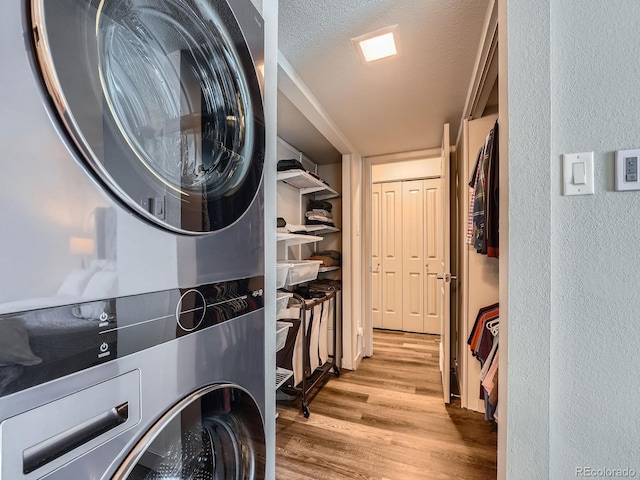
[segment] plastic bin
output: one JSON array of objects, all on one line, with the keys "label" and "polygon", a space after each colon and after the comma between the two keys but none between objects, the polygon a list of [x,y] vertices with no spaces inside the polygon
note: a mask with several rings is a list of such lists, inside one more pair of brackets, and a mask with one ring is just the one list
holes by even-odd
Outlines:
[{"label": "plastic bin", "polygon": [[289,260],[290,266],[287,277],[286,284],[290,286],[310,281],[316,279],[320,265],[322,264],[322,260]]},{"label": "plastic bin", "polygon": [[276,307],[276,314],[279,315],[282,311],[288,307],[288,303],[289,299],[293,296],[293,294],[288,292],[277,292]]},{"label": "plastic bin", "polygon": [[291,264],[287,262],[277,262],[277,268],[276,287],[277,289],[285,287],[288,273]]},{"label": "plastic bin", "polygon": [[276,352],[284,348],[288,334],[289,328],[294,325],[290,322],[276,321]]}]

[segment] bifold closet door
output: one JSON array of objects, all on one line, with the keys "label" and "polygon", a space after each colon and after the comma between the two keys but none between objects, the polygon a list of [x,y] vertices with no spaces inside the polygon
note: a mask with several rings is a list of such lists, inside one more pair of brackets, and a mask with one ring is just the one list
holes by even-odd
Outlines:
[{"label": "bifold closet door", "polygon": [[424,218],[424,203],[423,180],[402,182],[402,213],[403,217],[402,228],[403,259],[402,268],[403,287],[402,291],[403,299],[403,318],[402,331],[424,333],[424,322],[425,318],[424,303],[424,274],[425,270],[424,255]]},{"label": "bifold closet door", "polygon": [[425,270],[424,295],[424,333],[437,334],[442,334],[440,321],[443,307],[441,300],[441,281],[436,277],[442,273],[443,253],[443,228],[442,183],[441,178],[423,179],[424,217],[424,266]]},{"label": "bifold closet door", "polygon": [[402,268],[403,264],[402,253],[402,182],[381,183],[381,199],[382,221],[381,225],[382,239],[382,328],[396,330],[403,330],[402,305],[403,301],[402,294]]},{"label": "bifold closet door", "polygon": [[371,213],[372,228],[371,231],[372,236],[371,241],[372,248],[371,261],[371,293],[372,323],[374,328],[383,328],[382,315],[382,294],[381,269],[382,265],[381,224],[381,196],[382,188],[381,184],[372,184]]}]

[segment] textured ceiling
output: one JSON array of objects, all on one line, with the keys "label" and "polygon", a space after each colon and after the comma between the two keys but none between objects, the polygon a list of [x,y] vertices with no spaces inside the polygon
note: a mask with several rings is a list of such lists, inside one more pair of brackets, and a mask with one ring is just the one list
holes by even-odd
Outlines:
[{"label": "textured ceiling", "polygon": [[[350,143],[363,155],[367,156],[436,147],[441,145],[443,123],[450,123],[451,142],[455,143],[481,35],[489,0],[279,0],[279,49]],[[362,63],[350,38],[396,24],[399,55],[367,64]],[[304,145],[296,144],[295,136],[290,136],[287,141],[304,151]],[[278,120],[285,129],[286,118]],[[318,158],[317,163],[328,163]]]}]

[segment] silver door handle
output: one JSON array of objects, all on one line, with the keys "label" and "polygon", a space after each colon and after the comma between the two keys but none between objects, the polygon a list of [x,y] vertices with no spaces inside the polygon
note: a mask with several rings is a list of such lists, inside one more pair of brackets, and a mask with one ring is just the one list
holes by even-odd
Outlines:
[{"label": "silver door handle", "polygon": [[437,275],[436,278],[441,280],[445,280],[446,283],[450,283],[451,280],[457,280],[457,276],[449,273],[442,275]]}]

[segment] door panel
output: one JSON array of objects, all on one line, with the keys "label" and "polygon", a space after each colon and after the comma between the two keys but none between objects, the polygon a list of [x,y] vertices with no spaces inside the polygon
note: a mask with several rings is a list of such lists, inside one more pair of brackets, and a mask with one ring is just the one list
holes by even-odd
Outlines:
[{"label": "door panel", "polygon": [[371,266],[371,286],[372,323],[374,328],[382,328],[382,298],[381,271],[382,260],[381,253],[381,230],[380,226],[381,218],[381,194],[382,188],[380,184],[372,184],[371,214],[372,236],[371,241],[372,247]]},{"label": "door panel", "polygon": [[106,187],[139,217],[174,232],[197,235],[222,229],[235,223],[253,203],[261,183],[265,149],[264,116],[260,83],[253,60],[260,61],[261,52],[249,50],[233,11],[227,2],[217,2],[215,9],[203,2],[188,0],[165,2],[130,1],[114,2],[51,0],[33,0],[31,10],[36,53],[45,85],[63,124],[86,164]]},{"label": "door panel", "polygon": [[424,207],[423,184],[421,180],[402,182],[402,204],[403,226],[402,232],[403,252],[402,272],[403,280],[403,323],[402,330],[411,332],[424,333],[424,304],[423,300],[424,282]]},{"label": "door panel", "polygon": [[425,283],[425,333],[436,334],[441,334],[441,317],[442,305],[440,291],[441,286],[437,276],[442,274],[442,238],[443,234],[442,215],[442,183],[440,178],[423,180],[424,198],[424,235],[425,239],[424,244],[425,254],[424,265],[427,279]]},{"label": "door panel", "polygon": [[442,204],[441,213],[442,211],[442,244],[439,249],[442,253],[441,262],[442,269],[441,292],[441,312],[440,316],[441,322],[440,365],[443,389],[443,397],[446,404],[451,403],[450,382],[450,369],[451,359],[450,334],[450,256],[450,184],[449,180],[450,174],[450,167],[449,124],[445,124],[443,129],[442,154],[444,177],[440,179],[441,185],[441,193],[440,197]]},{"label": "door panel", "polygon": [[381,195],[382,221],[381,227],[382,233],[382,242],[383,302],[382,327],[386,329],[402,330],[402,279],[401,275],[402,265],[402,191],[400,182],[380,184],[382,188]]}]

